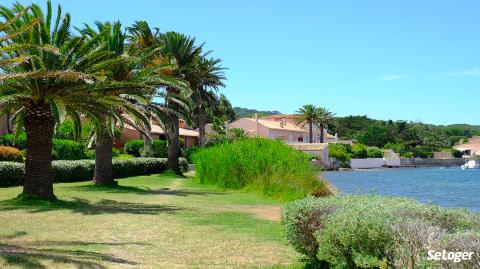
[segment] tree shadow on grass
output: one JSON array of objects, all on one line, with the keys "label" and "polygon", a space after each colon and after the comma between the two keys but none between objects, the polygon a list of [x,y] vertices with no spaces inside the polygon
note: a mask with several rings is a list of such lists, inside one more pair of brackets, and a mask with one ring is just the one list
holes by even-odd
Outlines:
[{"label": "tree shadow on grass", "polygon": [[180,189],[176,189],[164,188],[158,189],[142,188],[138,187],[117,185],[118,186],[103,186],[87,185],[82,186],[73,186],[68,189],[79,191],[94,191],[112,193],[132,193],[142,195],[163,195],[186,196],[196,196],[219,195],[223,195],[226,193],[218,192],[213,192],[197,190]]},{"label": "tree shadow on grass", "polygon": [[142,246],[153,246],[153,244],[142,242],[126,242],[128,243],[120,242],[92,242],[86,241],[88,242],[82,241],[54,241],[48,240],[46,241],[38,241],[30,243],[29,244],[29,245],[38,246],[94,246],[98,245],[103,246],[125,246],[129,245]]},{"label": "tree shadow on grass", "polygon": [[176,206],[161,205],[137,203],[123,202],[112,200],[104,199],[94,203],[84,199],[73,197],[73,200],[55,200],[47,201],[35,199],[23,199],[20,197],[17,198],[0,202],[0,210],[15,210],[22,209],[32,213],[60,210],[69,210],[73,213],[79,213],[85,215],[112,214],[136,214],[153,215],[173,213],[184,208]]},{"label": "tree shadow on grass", "polygon": [[42,269],[47,267],[40,262],[43,261],[49,261],[61,264],[72,264],[79,268],[99,269],[108,268],[98,262],[105,262],[130,265],[137,265],[138,263],[117,257],[113,255],[100,253],[91,251],[54,249],[54,248],[45,249],[29,247],[24,247],[16,245],[0,243],[0,257],[4,259],[6,263],[13,266],[17,266],[25,268],[38,268]]}]

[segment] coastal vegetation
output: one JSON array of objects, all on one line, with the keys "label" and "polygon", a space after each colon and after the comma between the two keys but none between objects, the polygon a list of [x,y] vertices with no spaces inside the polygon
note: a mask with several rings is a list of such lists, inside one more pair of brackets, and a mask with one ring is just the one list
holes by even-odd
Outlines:
[{"label": "coastal vegetation", "polygon": [[270,111],[265,111],[254,109],[245,108],[241,107],[234,107],[233,109],[235,113],[236,118],[240,118],[247,117],[253,118],[255,115],[256,113],[259,117],[273,115],[277,115],[282,114],[281,112],[276,110]]},{"label": "coastal vegetation", "polygon": [[337,133],[341,139],[349,139],[365,145],[388,149],[392,149],[403,157],[418,157],[427,158],[433,156],[433,152],[437,152],[452,148],[457,143],[476,135],[480,135],[480,127],[468,125],[434,126],[436,125],[409,122],[403,121],[387,121],[371,119],[365,116],[348,116],[346,117],[338,117],[334,120],[337,122],[328,129],[332,133]]},{"label": "coastal vegetation", "polygon": [[196,174],[200,183],[214,185],[228,189],[236,189],[254,192],[285,201],[301,198],[311,194],[322,196],[330,195],[333,191],[327,182],[318,177],[318,171],[311,166],[308,155],[298,151],[279,141],[258,138],[239,139],[231,143],[225,143],[202,149],[193,155],[193,159],[196,165]]},{"label": "coastal vegetation", "polygon": [[[312,267],[325,268],[458,268],[452,267],[453,262],[448,260],[436,261],[427,259],[428,251],[434,251],[462,252],[466,251],[478,253],[480,248],[480,215],[466,210],[445,209],[432,205],[425,205],[409,199],[376,196],[372,195],[342,195],[326,198],[318,198],[310,197],[289,203],[282,208],[282,221],[286,230],[286,238],[293,247],[307,258]],[[480,261],[479,256],[475,256],[471,259],[456,263],[462,268],[476,268]]]},{"label": "coastal vegetation", "polygon": [[333,157],[341,161],[344,167],[348,167],[348,162],[353,158],[363,159],[366,158],[381,158],[385,155],[382,150],[376,147],[368,147],[362,144],[351,144],[331,143],[328,145],[329,155],[331,157]]}]

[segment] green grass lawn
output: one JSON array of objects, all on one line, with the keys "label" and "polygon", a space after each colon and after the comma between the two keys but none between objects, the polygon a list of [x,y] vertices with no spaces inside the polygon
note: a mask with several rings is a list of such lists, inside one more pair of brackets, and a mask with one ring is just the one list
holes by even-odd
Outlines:
[{"label": "green grass lawn", "polygon": [[96,187],[87,182],[55,185],[55,192],[61,202],[26,205],[13,200],[21,191],[20,187],[0,189],[0,268],[300,268],[299,257],[291,247],[287,246],[282,236],[283,231],[279,221],[280,203],[253,194],[220,190],[214,187],[197,185],[192,178],[176,178],[172,176],[154,175],[120,179],[118,187]]}]

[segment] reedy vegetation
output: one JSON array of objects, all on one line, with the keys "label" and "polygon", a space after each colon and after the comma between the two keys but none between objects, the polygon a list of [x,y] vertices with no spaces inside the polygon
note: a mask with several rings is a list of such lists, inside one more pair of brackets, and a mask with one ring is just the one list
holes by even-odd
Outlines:
[{"label": "reedy vegetation", "polygon": [[254,192],[258,192],[264,195],[287,201],[305,197],[310,194],[325,196],[334,193],[328,183],[318,177],[318,172],[309,164],[309,156],[279,141],[257,138],[245,138],[229,143],[223,143],[219,145],[205,148],[193,155],[193,159],[196,165],[196,174],[200,183],[216,185],[223,188],[238,189]]}]

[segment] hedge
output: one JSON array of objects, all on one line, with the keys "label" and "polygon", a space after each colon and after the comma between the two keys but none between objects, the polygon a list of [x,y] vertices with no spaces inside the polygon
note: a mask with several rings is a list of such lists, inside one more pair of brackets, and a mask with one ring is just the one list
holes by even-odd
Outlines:
[{"label": "hedge", "polygon": [[[65,160],[78,160],[84,157],[82,144],[72,140],[62,139],[58,139],[54,138],[52,142],[53,146],[52,152],[52,156],[54,159]],[[0,137],[0,145],[8,146],[17,148],[20,150],[25,150],[27,142],[25,133],[21,133],[15,137],[15,134],[6,134]]]},{"label": "hedge", "polygon": [[[113,168],[114,178],[122,178],[134,176],[163,173],[166,169],[166,165],[167,159],[161,158],[133,158],[129,159],[117,159],[113,160]],[[78,160],[72,161],[62,160],[52,161],[53,177],[54,182],[75,182],[92,180],[94,172],[95,164],[95,160]],[[24,163],[6,162],[0,162],[0,187],[5,187],[22,185],[24,173]],[[188,163],[184,158],[180,159],[181,168],[184,172],[188,170]]]},{"label": "hedge", "polygon": [[[426,205],[407,198],[384,197],[373,195],[340,195],[335,197],[321,198],[310,197],[292,202],[284,206],[282,210],[282,223],[285,227],[287,240],[295,249],[306,257],[314,267],[325,268],[454,268],[445,266],[440,262],[427,261],[427,254],[429,250],[439,251],[446,250],[450,252],[469,251],[480,253],[480,214],[465,210],[451,209],[446,209],[433,205]],[[476,254],[472,260],[460,263],[458,268],[477,268],[480,261],[480,256]]]}]

